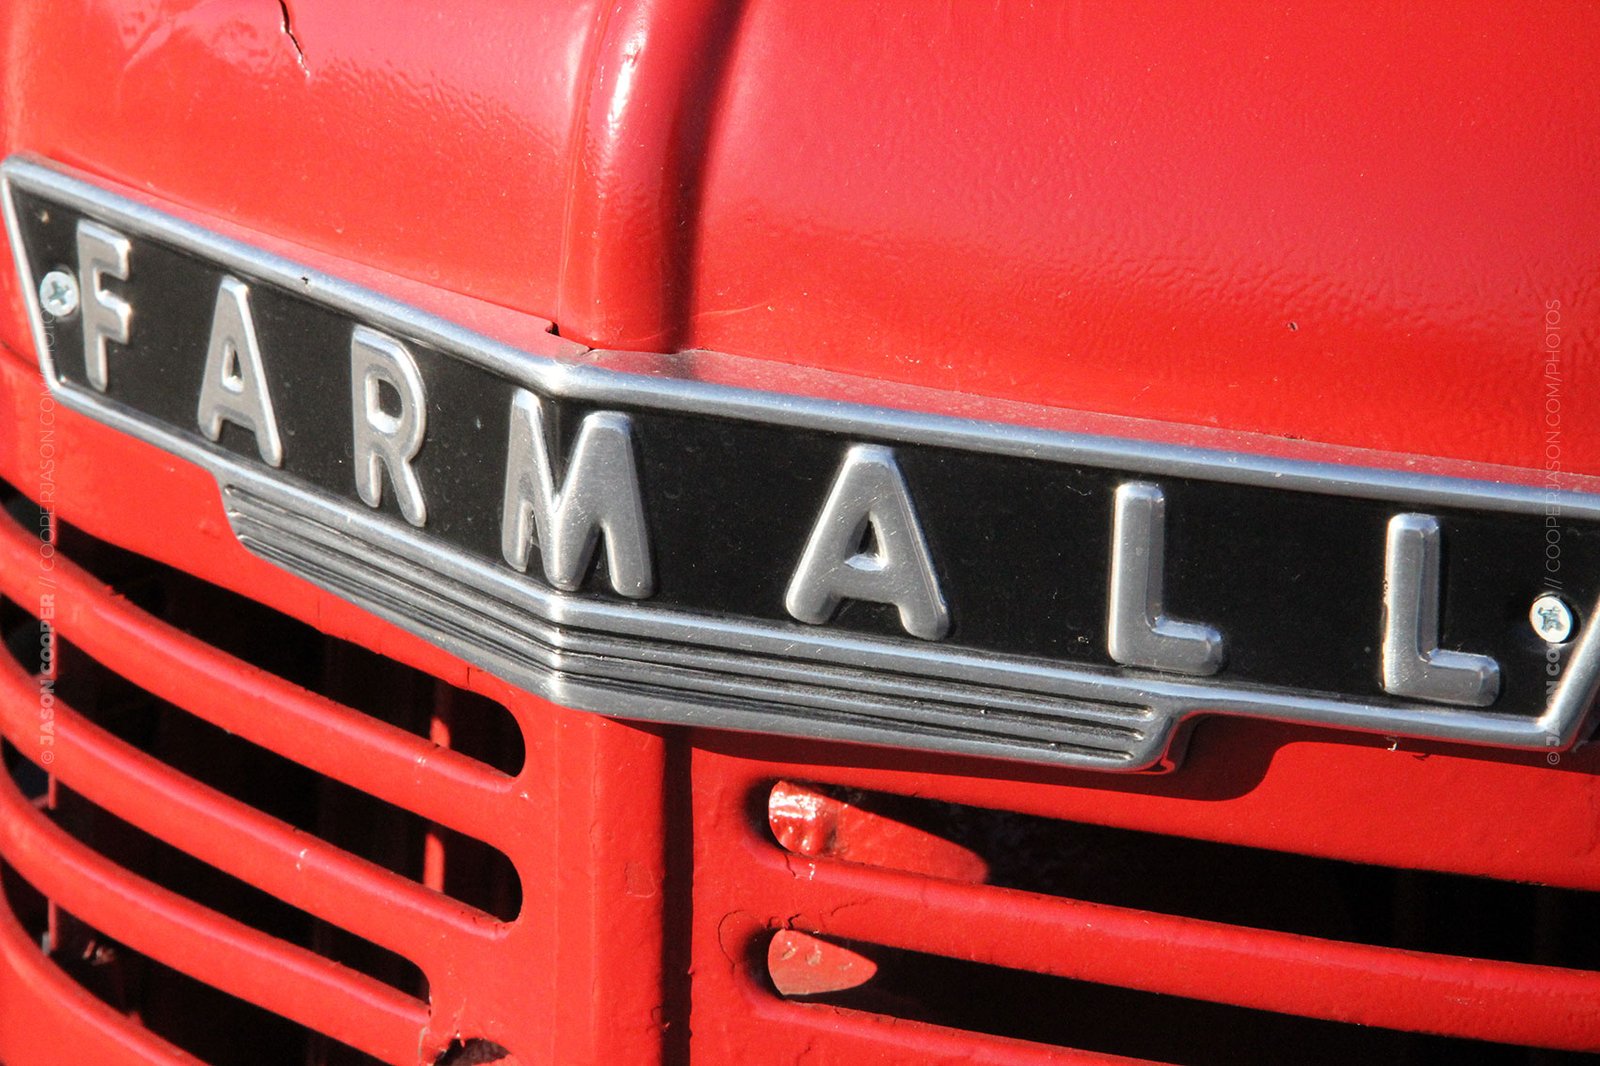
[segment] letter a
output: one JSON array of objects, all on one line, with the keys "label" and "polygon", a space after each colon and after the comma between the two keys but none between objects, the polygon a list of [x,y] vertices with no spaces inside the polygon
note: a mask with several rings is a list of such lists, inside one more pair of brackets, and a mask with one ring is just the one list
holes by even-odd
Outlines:
[{"label": "letter a", "polygon": [[232,277],[223,277],[218,289],[197,415],[200,428],[210,440],[220,441],[224,420],[249,430],[255,437],[261,459],[275,468],[283,464],[283,450],[251,311],[249,286]]}]

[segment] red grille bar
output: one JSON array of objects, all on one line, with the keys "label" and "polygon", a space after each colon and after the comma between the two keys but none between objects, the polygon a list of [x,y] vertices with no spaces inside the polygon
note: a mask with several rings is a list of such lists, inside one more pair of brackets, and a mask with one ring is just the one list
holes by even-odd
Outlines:
[{"label": "red grille bar", "polygon": [[751,863],[750,900],[781,890],[785,906],[798,911],[795,923],[836,936],[1047,974],[1308,1017],[1482,1040],[1573,1050],[1600,1049],[1600,975],[1547,967],[1447,957],[1343,943],[1047,897],[1005,889],[964,886],[818,862],[815,876],[795,877],[796,863],[766,855]]},{"label": "red grille bar", "polygon": [[[458,850],[457,832],[509,855],[523,891],[521,913],[483,935],[457,936],[458,924],[427,925],[418,910],[419,938],[401,954],[422,966],[432,1004],[424,1028],[394,1061],[429,1063],[454,1042],[480,1038],[505,1046],[526,1062],[651,1062],[687,1038],[687,1004],[678,974],[663,974],[660,937],[669,914],[663,860],[678,828],[663,805],[665,744],[658,732],[563,710],[505,685],[260,561],[229,536],[212,478],[59,408],[55,413],[63,445],[58,512],[82,540],[101,536],[119,549],[182,568],[195,582],[168,604],[152,598],[148,614],[87,571],[105,564],[98,545],[84,543],[79,567],[60,554],[54,560],[55,625],[90,670],[121,678],[168,708],[137,711],[141,722],[177,724],[200,747],[179,754],[200,761],[181,772],[230,794],[230,783],[198,772],[213,743],[226,743],[229,760],[252,745],[323,775],[337,797],[352,789],[445,828],[445,888],[454,893],[475,868],[474,849]],[[228,608],[229,589],[312,628],[323,651],[345,641],[421,679],[408,691],[421,696],[434,681],[504,705],[522,734],[525,763],[512,776],[341,704],[337,690],[319,696],[263,670],[209,644],[204,612]],[[0,596],[36,610],[42,572],[37,540],[0,518]],[[9,353],[0,362],[0,393],[18,425],[32,417],[38,376]],[[161,1017],[141,1015],[156,1034],[200,1048],[206,1016]],[[114,708],[73,694],[78,714],[140,749],[145,740],[123,731]],[[38,1052],[25,1022],[0,1030],[0,1058],[32,1063]],[[60,988],[94,976],[23,943]],[[256,1025],[279,1024],[242,1007],[238,1046],[247,1054]],[[27,481],[19,456],[0,447],[0,478]],[[125,955],[148,954],[154,967],[191,972],[130,939]],[[245,880],[297,904],[310,902],[252,873]],[[333,659],[308,663],[307,678],[339,679]],[[119,931],[98,912],[78,916],[113,939]],[[253,956],[215,951],[237,969],[260,969]],[[128,1054],[85,1051],[84,1062],[121,1063]],[[175,627],[192,605],[201,620],[192,636]],[[123,1041],[142,1039],[140,1015],[123,1022]],[[126,521],[120,500],[140,500],[140,522]],[[139,814],[101,793],[110,816]],[[240,854],[256,850],[251,837],[227,835]],[[110,1004],[125,1015],[139,1009],[138,997]],[[247,872],[247,853],[218,867]],[[238,740],[189,727],[209,722]],[[272,1029],[277,1040],[291,1041],[293,1026]],[[188,886],[142,870],[183,894]],[[288,981],[283,994],[317,995]],[[452,733],[477,727],[458,715]],[[315,926],[317,907],[297,911]],[[158,842],[173,835],[153,821]],[[10,967],[6,982],[32,970]],[[376,905],[370,923],[389,913]],[[37,712],[37,691],[25,709]]]},{"label": "red grille bar", "polygon": [[[437,894],[270,817],[175,772],[104,732],[58,700],[54,707],[55,739],[50,769],[59,781],[147,832],[302,909],[401,954],[425,954],[438,935],[491,939],[498,924],[491,916]],[[30,700],[37,692],[30,679],[14,662],[0,662],[0,723],[8,740],[25,751],[37,729]]]},{"label": "red grille bar", "polygon": [[302,949],[273,939],[118,868],[52,824],[9,780],[0,784],[0,851],[18,874],[59,905],[144,954],[222,990],[298,1022],[388,1062],[411,1063],[429,1015],[426,1004]]},{"label": "red grille bar", "polygon": [[[717,924],[721,956],[738,960],[734,977],[751,1001],[769,995],[755,960],[773,928],[791,928],[858,945],[876,945],[1005,968],[1306,1018],[1533,1048],[1582,1051],[1600,1050],[1600,973],[1349,943],[1062,898],[954,879],[790,853],[756,824],[741,824],[736,833],[716,808],[745,806],[800,768],[696,752],[697,907],[702,922],[731,911],[741,918]],[[949,801],[961,780],[915,775],[919,802]],[[834,1027],[836,1009],[795,1004],[786,1024]],[[990,1035],[967,1034],[962,1045],[970,1051],[998,1046]],[[861,777],[891,778],[844,769],[834,780],[857,785]],[[795,788],[778,784],[775,796],[786,802]],[[808,846],[825,853],[829,841],[808,841]],[[776,818],[785,833],[799,831]],[[919,856],[927,844],[913,837]]]},{"label": "red grille bar", "polygon": [[[185,888],[148,869],[138,875],[96,852],[101,843],[56,825],[9,781],[0,804],[0,853],[10,870],[62,910],[155,963],[387,1062],[432,1061],[432,1051],[458,1034],[477,1035],[465,1009],[472,986],[478,1010],[515,988],[533,992],[516,975],[521,964],[505,960],[509,941],[524,942],[528,931],[410,879],[428,871],[393,872],[223,792],[227,783],[202,783],[104,727],[55,694],[49,748],[39,747],[39,683],[9,655],[0,665],[0,730],[18,752],[83,800],[261,892],[419,966],[443,1015],[435,1017],[429,1004],[323,956],[320,941],[288,942],[184,895]],[[94,662],[71,660],[70,675],[96,664],[155,699],[271,752],[433,823],[504,849],[505,842],[528,843],[511,808],[522,803],[514,777],[261,670],[145,612],[58,552],[48,572],[56,634]],[[39,613],[39,542],[14,520],[0,516],[0,595],[30,613]],[[180,1062],[160,1039],[127,1020],[111,1029],[119,1046],[150,1049],[151,1061]],[[86,992],[29,944],[34,966],[83,999]],[[436,876],[454,868],[452,845],[434,834]],[[121,1049],[100,1061],[121,1061]]]},{"label": "red grille bar", "polygon": [[98,1000],[47,960],[7,907],[0,905],[0,963],[23,979],[25,992],[0,998],[0,1026],[70,1038],[75,1058],[85,1062],[105,1061],[113,1058],[130,1066],[201,1066],[200,1061],[142,1028],[128,1023],[127,1019]]},{"label": "red grille bar", "polygon": [[[803,1061],[813,1053],[821,1063],[914,1064],[918,1066],[962,1066],[975,1063],[997,1066],[1148,1066],[1151,1060],[1065,1048],[1048,1047],[1019,1040],[971,1034],[939,1026],[847,1009],[798,1003],[776,1002],[752,988],[738,1003],[742,1016],[735,1020],[707,1019],[696,1031],[728,1048],[746,1046],[747,1032],[761,1032],[763,1062]],[[738,1061],[733,1056],[705,1055],[708,1062]]]},{"label": "red grille bar", "polygon": [[[506,841],[494,839],[504,823],[483,813],[510,796],[512,779],[482,764],[300,688],[226,654],[140,611],[69,561],[58,557],[51,575],[57,586],[56,630],[101,663],[154,694],[218,726],[395,805],[505,850]],[[38,594],[29,577],[38,572],[38,543],[10,519],[0,519],[0,593],[25,605]]]}]

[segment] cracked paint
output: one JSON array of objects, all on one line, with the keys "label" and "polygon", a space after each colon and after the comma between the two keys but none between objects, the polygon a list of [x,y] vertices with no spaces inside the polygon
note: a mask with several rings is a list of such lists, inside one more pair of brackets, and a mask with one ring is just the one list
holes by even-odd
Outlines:
[{"label": "cracked paint", "polygon": [[284,34],[289,40],[295,52],[297,64],[309,77],[309,71],[304,50],[294,30],[289,6],[287,0],[277,0],[281,15],[281,27]]}]

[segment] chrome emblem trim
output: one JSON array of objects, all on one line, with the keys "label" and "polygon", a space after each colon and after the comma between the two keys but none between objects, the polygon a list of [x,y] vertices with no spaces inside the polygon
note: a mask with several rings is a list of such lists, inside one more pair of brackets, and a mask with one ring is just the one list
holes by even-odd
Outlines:
[{"label": "chrome emblem trim", "polygon": [[[1184,723],[1201,714],[1231,714],[1524,749],[1564,749],[1581,739],[1600,675],[1600,629],[1591,610],[1537,714],[1497,710],[1502,665],[1489,654],[1440,646],[1440,522],[1435,512],[1542,517],[1554,506],[1566,521],[1600,523],[1600,494],[1284,459],[921,414],[607,369],[555,337],[536,351],[512,347],[34,161],[12,157],[1,170],[7,223],[44,375],[64,405],[206,468],[217,477],[235,534],[248,549],[556,703],[613,715],[1102,769],[1139,770],[1163,760]],[[1179,481],[1360,500],[1395,512],[1372,574],[1374,663],[1370,696],[1237,680],[1229,672],[1247,641],[1200,610],[1169,615],[1173,503],[1163,491]],[[943,563],[903,470],[904,453],[920,448],[1107,475],[1107,555],[1080,565],[1105,568],[1098,609],[1104,664],[962,645],[962,601],[940,577]],[[801,517],[810,532],[797,555],[770,561],[782,578],[771,618],[689,609],[660,601],[661,579],[635,457],[638,411],[802,431],[841,442],[819,509]],[[286,398],[268,392],[264,368],[275,358],[252,324],[252,301],[263,286],[349,318],[350,436],[355,462],[342,495],[293,474],[293,441],[276,426]],[[491,557],[440,538],[416,465],[433,431],[421,348],[509,384],[508,450],[476,457],[504,471]],[[107,284],[138,275],[142,240],[195,257],[230,280],[206,296],[212,330],[200,403],[181,426],[117,399],[118,376],[138,374],[111,346],[136,345],[148,311]],[[36,197],[82,215],[78,243],[86,374],[82,382],[55,366],[36,285],[25,242],[18,195]],[[542,416],[543,404],[574,403],[584,411],[559,473]],[[844,600],[892,607],[898,632],[843,628],[833,615]],[[223,446],[224,423],[253,436],[247,452]],[[1526,597],[1520,601],[1516,632],[1527,638]]]}]

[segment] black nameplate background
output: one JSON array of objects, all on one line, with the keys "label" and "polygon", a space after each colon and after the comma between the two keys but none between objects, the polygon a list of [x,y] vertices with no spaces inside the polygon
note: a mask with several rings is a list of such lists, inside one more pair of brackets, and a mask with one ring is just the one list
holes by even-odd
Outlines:
[{"label": "black nameplate background", "polygon": [[[1107,656],[1105,627],[1112,492],[1130,478],[1158,483],[1167,497],[1167,614],[1213,625],[1225,635],[1228,659],[1216,682],[1258,684],[1388,704],[1378,679],[1385,527],[1391,515],[1413,509],[1437,516],[1444,535],[1442,646],[1495,656],[1503,669],[1502,694],[1490,711],[1537,716],[1545,707],[1546,649],[1526,620],[1529,605],[1545,589],[1545,516],[1458,510],[1073,465],[884,440],[894,447],[922,523],[952,616],[948,645],[1120,670]],[[799,627],[783,610],[784,591],[848,444],[876,439],[645,408],[611,408],[632,415],[658,589],[648,604]],[[217,266],[156,240],[131,233],[130,280],[104,284],[134,306],[130,346],[110,345],[108,397],[202,441],[195,415],[217,287],[225,273],[246,281],[286,457],[281,473],[361,506],[352,474],[350,340],[354,320],[283,287]],[[502,566],[498,539],[512,382],[399,334],[417,360],[428,394],[427,441],[414,464],[428,505],[427,534]],[[35,278],[56,267],[76,271],[75,212],[16,188],[19,223]],[[1561,518],[1561,592],[1583,623],[1600,587],[1600,533],[1595,524]],[[57,373],[87,390],[80,321],[47,319]],[[892,607],[853,602],[843,605],[831,628],[906,641]],[[546,398],[562,453],[590,404]],[[250,432],[228,425],[220,446],[265,470]],[[615,599],[601,573],[590,573],[584,595]],[[403,524],[386,479],[383,512]],[[537,560],[525,580],[540,581]]]}]

